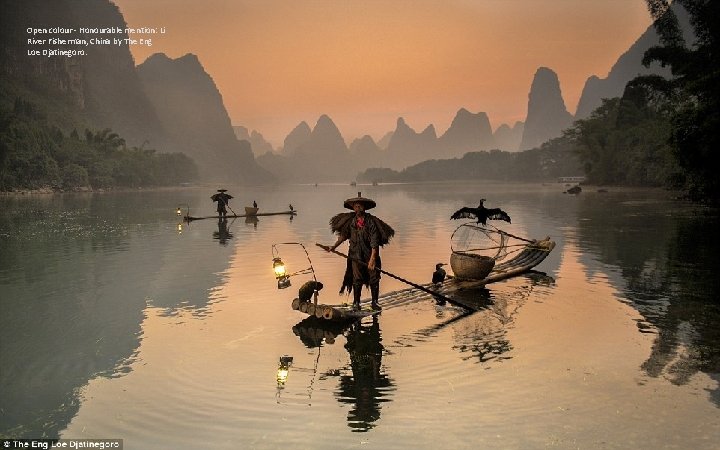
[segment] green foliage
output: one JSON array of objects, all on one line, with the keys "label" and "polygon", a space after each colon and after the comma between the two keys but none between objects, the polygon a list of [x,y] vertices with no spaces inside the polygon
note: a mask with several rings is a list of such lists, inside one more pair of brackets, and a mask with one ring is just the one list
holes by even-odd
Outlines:
[{"label": "green foliage", "polygon": [[88,186],[89,184],[89,180],[87,170],[83,167],[75,163],[71,163],[64,166],[62,170],[62,187],[65,189],[71,189],[79,187]]},{"label": "green foliage", "polygon": [[86,130],[81,134],[74,130],[67,135],[57,128],[47,124],[43,113],[35,104],[18,97],[11,110],[0,111],[0,190],[51,188],[56,189],[132,187],[174,185],[198,178],[198,170],[193,160],[182,153],[158,154],[153,150],[126,146],[125,140],[110,129],[96,131]]},{"label": "green foliage", "polygon": [[567,138],[557,138],[546,143],[539,148],[521,152],[507,152],[498,150],[471,152],[467,153],[461,158],[425,161],[398,172],[390,169],[370,168],[358,176],[358,181],[406,182],[425,181],[476,180],[523,181],[527,182],[554,181],[561,176],[574,176],[582,173],[578,158],[574,152],[572,143]]},{"label": "green foliage", "polygon": [[672,186],[678,177],[671,147],[668,143],[670,122],[660,103],[654,101],[643,86],[629,85],[621,98],[605,99],[600,107],[596,109],[588,119],[576,121],[573,127],[565,131],[565,136],[573,143],[583,165],[588,182],[599,185],[612,184],[648,186]]},{"label": "green foliage", "polygon": [[675,160],[683,171],[680,178],[692,199],[718,202],[720,198],[720,158],[714,155],[720,145],[720,49],[720,2],[709,0],[676,0],[687,12],[697,40],[692,47],[688,47],[684,41],[675,15],[668,0],[646,0],[662,45],[648,49],[642,63],[647,64],[656,61],[671,68],[673,77],[663,84],[650,77],[637,77],[632,83],[645,86],[673,102],[674,107],[670,114],[670,133],[668,137]]}]

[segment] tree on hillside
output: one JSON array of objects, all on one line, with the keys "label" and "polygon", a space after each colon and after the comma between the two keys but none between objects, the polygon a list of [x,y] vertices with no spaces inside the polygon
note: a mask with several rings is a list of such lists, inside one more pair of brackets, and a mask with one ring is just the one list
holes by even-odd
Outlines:
[{"label": "tree on hillside", "polygon": [[198,179],[198,168],[192,159],[181,153],[156,153],[155,150],[135,147],[128,148],[124,139],[109,128],[97,131],[86,129],[83,137],[74,129],[67,135],[60,129],[47,123],[46,115],[40,107],[19,97],[11,110],[0,109],[0,191],[47,188],[71,190],[81,188],[101,188],[173,185]]},{"label": "tree on hillside", "polygon": [[676,187],[676,167],[668,141],[670,125],[666,109],[668,102],[655,100],[648,89],[639,85],[628,85],[621,98],[607,99],[586,119],[576,121],[571,129],[566,130],[565,136],[573,142],[583,164],[585,173],[589,182],[595,184],[611,184]]},{"label": "tree on hillside", "polygon": [[660,38],[660,45],[649,49],[642,60],[646,66],[655,61],[671,69],[672,78],[666,80],[657,76],[642,76],[631,81],[630,86],[644,86],[669,99],[675,105],[670,117],[671,124],[669,142],[676,160],[683,171],[685,185],[691,198],[698,200],[718,201],[720,197],[720,158],[712,154],[720,148],[720,20],[720,3],[716,0],[674,0],[687,11],[697,41],[689,48],[685,42],[676,16],[671,8],[669,0],[646,0],[656,30]]}]

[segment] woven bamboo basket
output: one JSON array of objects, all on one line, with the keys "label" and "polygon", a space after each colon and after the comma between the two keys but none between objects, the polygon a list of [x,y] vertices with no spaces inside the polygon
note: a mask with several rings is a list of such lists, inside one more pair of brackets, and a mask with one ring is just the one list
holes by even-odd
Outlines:
[{"label": "woven bamboo basket", "polygon": [[481,280],[488,276],[494,267],[495,263],[494,259],[490,257],[469,253],[453,251],[450,258],[450,263],[453,273],[456,278],[463,279]]}]

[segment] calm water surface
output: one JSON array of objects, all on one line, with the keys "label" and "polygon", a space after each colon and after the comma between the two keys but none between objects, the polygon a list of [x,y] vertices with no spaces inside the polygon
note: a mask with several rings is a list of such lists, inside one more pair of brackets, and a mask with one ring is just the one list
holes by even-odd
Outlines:
[{"label": "calm water surface", "polygon": [[[234,188],[232,207],[239,212],[256,199],[262,211],[282,211],[292,202],[299,215],[230,220],[225,230],[214,220],[196,221],[179,229],[175,208],[180,204],[194,215],[211,215],[214,187],[178,191],[1,197],[0,207],[0,437],[121,438],[126,449],[343,448],[718,448],[720,437],[720,291],[717,211],[672,200],[666,192],[637,190],[600,193],[588,188],[578,196],[564,195],[562,185],[441,185],[297,186],[263,189]],[[504,230],[531,238],[551,237],[558,245],[534,274],[496,283],[469,296],[482,308],[470,315],[453,306],[440,307],[428,296],[408,294],[384,309],[377,320],[366,319],[350,328],[317,326],[289,306],[307,275],[294,276],[292,288],[278,291],[271,268],[272,243],[297,242],[305,244],[318,279],[326,284],[319,301],[335,304],[345,261],[314,246],[334,241],[327,222],[357,190],[379,202],[374,212],[395,228],[397,237],[382,251],[384,269],[418,283],[428,283],[436,262],[449,262],[450,237],[458,223],[447,218],[459,206],[474,206],[482,196],[489,207],[500,206],[514,219]],[[277,247],[292,272],[310,266],[299,245]],[[279,357],[294,357],[285,383],[277,383]],[[407,288],[400,281],[383,277],[382,295]]]}]

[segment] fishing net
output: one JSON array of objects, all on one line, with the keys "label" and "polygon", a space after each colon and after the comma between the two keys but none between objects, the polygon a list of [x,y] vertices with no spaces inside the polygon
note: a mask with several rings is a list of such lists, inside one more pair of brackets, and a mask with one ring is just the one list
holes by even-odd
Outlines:
[{"label": "fishing net", "polygon": [[507,256],[507,247],[508,235],[500,231],[480,226],[471,223],[467,223],[459,226],[453,233],[451,237],[451,250],[454,252],[460,252],[489,257],[497,261],[501,260]]}]

